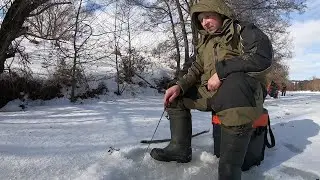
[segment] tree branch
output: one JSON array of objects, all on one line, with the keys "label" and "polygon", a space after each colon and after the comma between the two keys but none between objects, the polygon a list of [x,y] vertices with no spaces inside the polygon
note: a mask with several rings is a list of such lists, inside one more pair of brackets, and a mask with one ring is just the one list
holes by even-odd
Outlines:
[{"label": "tree branch", "polygon": [[58,42],[60,41],[58,39],[56,42],[56,44],[55,44],[65,57],[69,58],[73,58],[73,57],[69,55],[65,52],[64,51]]},{"label": "tree branch", "polygon": [[90,25],[86,24],[85,25],[90,28],[90,33],[79,47],[78,49],[79,51],[82,47],[88,40],[91,36],[93,32],[92,27]]},{"label": "tree branch", "polygon": [[148,84],[150,88],[157,89],[157,88],[150,83],[148,81],[138,74],[134,72],[135,75],[144,81]]},{"label": "tree branch", "polygon": [[40,14],[51,7],[58,5],[65,4],[71,4],[71,2],[62,2],[58,3],[53,3],[48,5],[42,9],[38,11],[39,12],[32,14],[31,12],[30,15],[27,17],[30,17],[35,16]]},{"label": "tree branch", "polygon": [[46,37],[37,35],[32,33],[26,32],[28,33],[25,33],[26,36],[30,36],[42,39],[47,40],[59,40],[59,37],[53,38]]},{"label": "tree branch", "polygon": [[164,11],[165,13],[169,13],[168,12],[166,9],[159,7],[158,7],[154,5],[150,5],[152,6],[144,4],[138,0],[134,0],[134,3],[139,6],[146,9],[154,9]]},{"label": "tree branch", "polygon": [[28,27],[22,27],[20,31],[15,35],[15,38],[20,37],[22,35],[26,34],[28,30]]}]

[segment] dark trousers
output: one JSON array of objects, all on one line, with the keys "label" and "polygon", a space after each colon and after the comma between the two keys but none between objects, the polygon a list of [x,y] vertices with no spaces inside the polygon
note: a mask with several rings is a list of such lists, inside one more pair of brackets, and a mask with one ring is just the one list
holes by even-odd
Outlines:
[{"label": "dark trousers", "polygon": [[252,124],[248,124],[240,126],[228,127],[221,125],[221,139],[220,150],[219,171],[218,169],[219,175],[219,180],[241,180],[241,176],[242,172],[241,168],[246,154],[248,145],[253,131]]},{"label": "dark trousers", "polygon": [[261,107],[261,114],[263,110],[262,104],[266,94],[266,90],[262,88],[258,81],[244,73],[233,73],[225,79],[219,89],[215,92],[211,92],[207,91],[205,86],[201,85],[192,88],[182,96],[176,99],[167,109],[171,121],[180,120],[186,117],[190,117],[190,109],[197,109],[203,111],[214,111],[218,114],[221,114],[222,119],[220,155],[219,170],[219,180],[240,180],[242,172],[241,169],[253,129],[251,123],[258,117],[254,117],[259,113],[254,112]]}]

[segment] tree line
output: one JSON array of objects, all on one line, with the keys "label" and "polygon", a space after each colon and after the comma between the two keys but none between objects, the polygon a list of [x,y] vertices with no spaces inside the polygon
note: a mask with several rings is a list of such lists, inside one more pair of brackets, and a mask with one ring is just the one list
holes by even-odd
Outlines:
[{"label": "tree line", "polygon": [[[90,97],[109,89],[103,83],[93,88],[94,81],[110,79],[114,77],[117,84],[116,94],[120,95],[133,84],[161,89],[171,79],[179,75],[182,70],[183,63],[191,61],[196,52],[195,48],[198,42],[199,34],[191,24],[190,17],[190,7],[199,0],[108,0],[104,1],[100,0],[1,0],[0,5],[1,18],[0,37],[0,79],[2,84],[7,83],[8,89],[15,90],[5,93],[0,93],[5,97],[17,98],[22,93],[31,95],[38,88],[39,95],[34,95],[35,99],[41,97],[48,92],[47,99],[53,97],[47,89],[66,87],[70,93],[70,99],[73,103],[80,97]],[[269,82],[274,79],[288,83],[288,67],[282,60],[292,57],[291,44],[288,29],[291,12],[302,12],[306,9],[305,0],[227,0],[228,4],[234,9],[235,16],[240,20],[251,21],[263,30],[271,39],[274,49],[274,60],[271,71],[268,75]],[[147,79],[151,67],[165,64],[171,68],[172,76],[159,79]],[[31,63],[37,60],[41,62],[42,66],[49,74],[45,80],[34,79],[34,73],[30,69]],[[144,46],[137,41],[147,33],[156,34],[164,34],[152,48]],[[33,44],[36,49],[31,54],[25,46],[26,42]],[[108,65],[114,68],[101,72],[101,67]],[[18,68],[13,64],[20,64]],[[144,39],[149,41],[153,39]]]},{"label": "tree line", "polygon": [[288,86],[288,90],[293,91],[320,91],[320,79],[316,77],[314,77],[310,80],[306,80],[294,81],[289,81]]}]

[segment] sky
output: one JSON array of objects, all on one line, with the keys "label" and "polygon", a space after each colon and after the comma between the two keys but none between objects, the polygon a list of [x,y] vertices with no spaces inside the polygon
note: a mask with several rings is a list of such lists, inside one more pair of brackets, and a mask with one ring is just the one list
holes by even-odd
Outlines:
[{"label": "sky", "polygon": [[[314,77],[320,78],[320,71],[317,70],[320,69],[320,50],[320,0],[307,0],[307,8],[303,14],[292,13],[292,18],[291,23],[292,25],[289,29],[290,37],[292,40],[293,53],[293,57],[284,61],[289,67],[289,80],[308,80]],[[149,39],[150,35],[154,38],[154,34],[143,33],[138,36],[142,38],[135,38],[134,42],[138,44],[144,44],[142,45],[151,44],[144,40]],[[161,38],[160,34],[157,39],[160,40]]]},{"label": "sky", "polygon": [[293,14],[291,24],[293,25],[289,28],[289,31],[293,41],[292,41],[294,49],[293,50],[294,54],[292,59],[287,60],[286,62],[289,67],[289,79],[294,80],[308,80],[315,76],[320,78],[320,23],[320,0],[307,0],[307,8],[304,14],[301,15],[297,14]]},{"label": "sky", "polygon": [[[293,57],[285,61],[289,68],[289,80],[308,80],[314,77],[320,78],[320,38],[320,0],[307,0],[307,7],[306,11],[302,14],[294,13],[292,14],[291,27],[289,27],[290,36],[292,39]],[[151,38],[156,39],[160,41],[162,37],[161,35],[157,36],[154,36],[154,33],[143,33],[136,37],[133,41],[137,44],[141,44],[149,46],[151,44],[144,40]],[[85,1],[87,10],[96,10],[102,7],[92,1]],[[0,12],[1,15],[1,9]]]},{"label": "sky", "polygon": [[[192,162],[181,164],[174,162],[161,162],[153,160],[149,154],[152,148],[164,148],[168,143],[151,144],[149,148],[147,144],[141,144],[140,140],[150,140],[163,111],[162,94],[158,94],[151,89],[141,89],[140,96],[134,97],[130,96],[118,98],[112,93],[102,96],[98,99],[84,100],[75,104],[70,103],[68,99],[64,98],[41,102],[37,101],[25,101],[26,109],[22,111],[19,106],[22,102],[18,100],[12,101],[0,110],[0,180],[14,179],[29,180],[67,179],[78,180],[189,180],[216,180],[219,160],[213,154],[213,146],[211,116],[209,112],[192,111],[192,125],[193,134],[206,130],[210,131],[192,139]],[[266,148],[264,159],[260,166],[252,168],[248,171],[243,173],[242,180],[262,180],[266,179],[279,180],[315,180],[320,178],[320,111],[320,93],[302,92],[287,92],[287,96],[276,99],[268,97],[264,103],[270,114],[271,125],[275,138],[275,148]],[[163,116],[153,139],[170,138],[169,121]]]},{"label": "sky", "polygon": [[[289,68],[289,80],[309,80],[315,77],[320,78],[320,34],[320,0],[307,0],[307,8],[303,14],[293,13],[292,14],[291,26],[288,30],[290,34],[290,38],[292,39],[293,57],[285,61]],[[132,41],[137,44],[150,46],[149,41],[144,41],[151,36],[154,40],[154,33],[144,33],[137,36],[141,38],[136,38]],[[165,35],[158,35],[156,39],[159,40]],[[90,4],[89,8],[96,8],[97,6]]]}]

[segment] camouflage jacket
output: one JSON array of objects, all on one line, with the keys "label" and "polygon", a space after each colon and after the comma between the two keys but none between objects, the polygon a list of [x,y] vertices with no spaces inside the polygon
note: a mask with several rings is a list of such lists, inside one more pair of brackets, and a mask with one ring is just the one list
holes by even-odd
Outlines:
[{"label": "camouflage jacket", "polygon": [[[177,84],[182,88],[182,95],[192,86],[200,80],[202,85],[205,85],[213,74],[217,73],[219,78],[222,80],[230,74],[234,72],[244,72],[258,79],[261,83],[265,85],[265,77],[271,64],[273,57],[273,51],[271,43],[268,37],[258,28],[254,24],[246,22],[240,22],[233,18],[233,14],[230,8],[225,4],[223,0],[202,0],[191,7],[191,19],[201,36],[197,49],[197,55],[195,61],[191,63],[186,74],[179,78]],[[220,31],[212,34],[205,31],[197,17],[200,12],[217,12],[225,17],[222,27]]]}]

